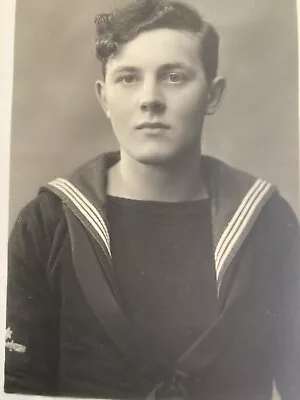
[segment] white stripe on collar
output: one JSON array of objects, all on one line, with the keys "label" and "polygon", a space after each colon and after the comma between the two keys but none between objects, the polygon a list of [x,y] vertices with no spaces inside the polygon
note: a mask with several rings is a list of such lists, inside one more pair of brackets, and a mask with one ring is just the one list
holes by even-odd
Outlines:
[{"label": "white stripe on collar", "polygon": [[260,179],[257,179],[245,196],[226,227],[221,236],[216,247],[215,254],[216,272],[216,276],[218,284],[218,292],[219,292],[222,280],[225,273],[233,258],[241,246],[243,242],[254,223],[263,206],[272,193],[273,189],[272,185]]},{"label": "white stripe on collar", "polygon": [[52,186],[69,199],[79,212],[83,215],[98,234],[100,236],[108,251],[111,256],[110,241],[108,229],[102,216],[90,201],[72,184],[68,181],[61,178],[55,180],[50,182],[49,185]]}]

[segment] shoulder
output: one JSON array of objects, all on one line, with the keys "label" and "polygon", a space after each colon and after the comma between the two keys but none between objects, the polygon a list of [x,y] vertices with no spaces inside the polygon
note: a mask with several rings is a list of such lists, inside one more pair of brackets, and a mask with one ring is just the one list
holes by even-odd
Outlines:
[{"label": "shoulder", "polygon": [[18,217],[16,223],[23,224],[30,222],[32,224],[38,224],[47,221],[51,224],[55,224],[63,215],[62,203],[58,197],[53,193],[46,189],[42,189],[35,198],[34,198],[26,205],[23,208],[20,212]]},{"label": "shoulder", "polygon": [[262,227],[262,231],[266,238],[268,237],[273,242],[274,250],[276,250],[276,246],[280,247],[284,245],[290,250],[295,246],[299,246],[300,227],[298,218],[286,200],[285,200],[277,189],[272,195],[262,210],[260,218],[258,222]]},{"label": "shoulder", "polygon": [[277,187],[269,182],[265,180],[233,167],[217,159],[210,157],[205,157],[204,162],[209,189],[211,196],[214,210],[218,223],[217,225],[223,230],[233,218],[239,226],[245,225],[252,226],[257,234],[260,233],[265,236],[264,240],[268,239],[273,240],[274,244],[278,241],[289,243],[293,241],[293,237],[297,236],[299,231],[299,223],[297,217],[288,203],[281,195]]},{"label": "shoulder", "polygon": [[264,201],[275,188],[271,184],[250,174],[226,164],[226,163],[215,158],[206,156],[203,160],[204,171],[207,188],[213,203],[216,213],[220,215],[221,219],[224,219],[224,222],[229,221],[236,211],[244,204],[261,192],[260,196]]},{"label": "shoulder", "polygon": [[62,202],[56,195],[45,189],[44,189],[39,192],[37,196],[26,205],[20,212],[13,228],[10,239],[10,244],[15,245],[16,242],[30,242],[36,247],[37,242],[49,247],[51,244],[58,229],[62,231],[65,224],[65,220]]},{"label": "shoulder", "polygon": [[226,198],[233,202],[237,202],[237,204],[252,190],[257,186],[259,192],[259,184],[261,188],[266,187],[269,189],[269,194],[265,209],[270,218],[272,213],[272,220],[281,222],[286,221],[285,225],[293,225],[294,227],[298,225],[297,217],[288,203],[281,194],[278,188],[274,184],[228,164],[218,159],[206,156],[205,159],[205,166],[209,173],[209,183],[212,188],[213,194],[221,196],[221,202]]}]

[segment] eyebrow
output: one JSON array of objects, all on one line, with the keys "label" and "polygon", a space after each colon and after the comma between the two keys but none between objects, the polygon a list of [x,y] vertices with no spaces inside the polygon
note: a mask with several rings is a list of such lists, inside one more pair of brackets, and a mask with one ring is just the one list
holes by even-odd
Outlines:
[{"label": "eyebrow", "polygon": [[174,62],[172,63],[167,63],[162,65],[159,69],[162,70],[182,69],[186,69],[191,70],[192,68],[192,66],[190,66],[184,63],[180,62]]},{"label": "eyebrow", "polygon": [[121,66],[117,68],[113,71],[113,73],[130,72],[138,72],[140,69],[136,67],[130,66]]}]

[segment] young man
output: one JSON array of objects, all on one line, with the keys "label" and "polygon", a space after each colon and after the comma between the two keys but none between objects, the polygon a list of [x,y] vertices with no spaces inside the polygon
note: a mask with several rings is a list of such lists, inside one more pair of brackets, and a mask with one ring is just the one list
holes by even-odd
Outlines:
[{"label": "young man", "polygon": [[103,76],[96,84],[96,93],[120,144],[120,152],[104,154],[78,168],[69,178],[58,178],[42,188],[38,196],[22,211],[13,231],[9,246],[6,379],[5,390],[11,392],[136,399],[155,398],[222,400],[271,399],[274,380],[284,400],[299,399],[299,344],[297,340],[299,297],[299,274],[297,250],[299,237],[298,222],[289,207],[271,184],[229,167],[216,159],[201,155],[201,132],[205,115],[215,113],[225,88],[225,80],[217,75],[218,55],[218,36],[215,29],[186,4],[159,0],[143,0],[96,18],[97,36],[97,55],[103,66]]}]

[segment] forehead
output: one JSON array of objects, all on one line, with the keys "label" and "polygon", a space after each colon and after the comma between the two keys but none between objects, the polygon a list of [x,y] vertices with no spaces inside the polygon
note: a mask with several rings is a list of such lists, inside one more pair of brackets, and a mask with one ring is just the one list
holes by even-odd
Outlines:
[{"label": "forehead", "polygon": [[162,65],[176,62],[185,64],[196,67],[201,67],[201,63],[199,55],[199,48],[200,36],[195,33],[186,31],[163,28],[140,33],[137,37],[121,46],[117,53],[107,62],[107,72],[112,72],[121,66],[128,65],[139,68],[156,68]]}]

